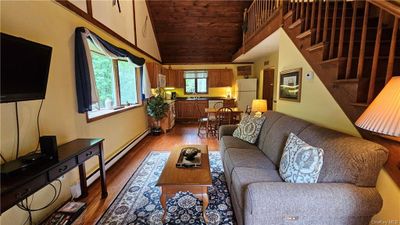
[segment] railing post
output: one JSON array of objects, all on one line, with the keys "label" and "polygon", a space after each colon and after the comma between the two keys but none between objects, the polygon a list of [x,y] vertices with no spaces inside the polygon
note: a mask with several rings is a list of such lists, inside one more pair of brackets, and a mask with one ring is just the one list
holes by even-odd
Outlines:
[{"label": "railing post", "polygon": [[316,35],[316,39],[314,44],[319,43],[320,41],[320,34],[321,36],[320,32],[321,24],[322,6],[323,0],[319,0],[318,7],[318,11],[317,24]]},{"label": "railing post", "polygon": [[314,28],[315,20],[315,12],[316,4],[316,0],[313,0],[312,3],[311,15],[310,24],[310,29],[313,29]]},{"label": "railing post", "polygon": [[368,26],[369,8],[369,3],[367,0],[365,3],[365,7],[362,32],[360,47],[359,59],[357,73],[357,78],[360,79],[361,79],[363,74],[364,61],[366,42],[367,32]]},{"label": "railing post", "polygon": [[336,23],[337,17],[338,1],[334,1],[334,7],[333,18],[331,30],[330,48],[329,49],[329,59],[333,58],[334,51],[334,47],[336,31]]},{"label": "railing post", "polygon": [[304,19],[304,0],[301,0],[300,14],[300,18],[303,19]]},{"label": "railing post", "polygon": [[309,15],[309,0],[306,0],[305,15],[306,13],[305,18],[304,28],[303,31],[308,30],[309,20],[310,16]]},{"label": "railing post", "polygon": [[375,85],[377,72],[379,56],[380,46],[382,29],[383,11],[384,10],[380,9],[379,14],[378,26],[377,31],[376,37],[375,44],[373,59],[372,65],[371,74],[369,85],[368,95],[367,102],[368,104],[372,102],[374,95],[375,89]]},{"label": "railing post", "polygon": [[338,58],[342,57],[343,53],[343,46],[345,29],[346,11],[346,0],[343,0],[343,4],[342,15],[340,28],[339,41],[338,54]]},{"label": "railing post", "polygon": [[322,40],[324,43],[325,44],[327,40],[328,25],[329,15],[329,1],[327,1],[326,0],[325,5],[326,3],[325,8],[324,25],[323,30],[323,35]]},{"label": "railing post", "polygon": [[353,52],[354,46],[355,30],[356,26],[357,8],[358,1],[356,0],[353,4],[353,11],[352,16],[351,29],[349,47],[347,59],[346,70],[345,78],[348,79],[349,79],[351,71],[352,65]]},{"label": "railing post", "polygon": [[399,18],[395,17],[394,18],[394,23],[391,40],[389,56],[387,70],[385,81],[387,84],[392,77],[393,73],[394,60],[396,49],[397,34],[399,25]]}]

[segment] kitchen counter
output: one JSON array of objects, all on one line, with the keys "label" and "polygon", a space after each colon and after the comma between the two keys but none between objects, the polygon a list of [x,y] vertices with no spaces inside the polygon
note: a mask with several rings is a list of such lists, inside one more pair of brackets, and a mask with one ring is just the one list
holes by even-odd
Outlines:
[{"label": "kitchen counter", "polygon": [[193,97],[178,97],[177,96],[176,101],[194,101],[198,100],[196,101],[213,100],[236,100],[233,98],[217,97],[195,97],[197,98]]},{"label": "kitchen counter", "polygon": [[170,104],[175,102],[177,100],[164,100],[165,103]]}]

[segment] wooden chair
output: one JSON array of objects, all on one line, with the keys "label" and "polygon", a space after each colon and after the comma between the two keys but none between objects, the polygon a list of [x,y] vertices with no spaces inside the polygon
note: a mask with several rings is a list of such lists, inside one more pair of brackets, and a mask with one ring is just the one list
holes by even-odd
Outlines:
[{"label": "wooden chair", "polygon": [[222,108],[223,106],[224,108],[223,102],[216,102],[213,107],[213,108],[218,109]]},{"label": "wooden chair", "polygon": [[212,134],[216,136],[218,136],[218,131],[220,126],[223,125],[227,125],[232,124],[233,120],[233,111],[231,108],[227,107],[223,107],[217,110],[215,117],[216,115],[216,117],[215,121],[209,121]]},{"label": "wooden chair", "polygon": [[252,114],[251,113],[251,106],[247,105],[246,108],[245,113],[248,115]]},{"label": "wooden chair", "polygon": [[201,136],[201,134],[206,134],[204,135],[208,136],[209,130],[209,121],[208,117],[204,115],[206,113],[200,109],[200,105],[198,104],[196,104],[196,107],[199,114],[198,123],[198,136]]}]

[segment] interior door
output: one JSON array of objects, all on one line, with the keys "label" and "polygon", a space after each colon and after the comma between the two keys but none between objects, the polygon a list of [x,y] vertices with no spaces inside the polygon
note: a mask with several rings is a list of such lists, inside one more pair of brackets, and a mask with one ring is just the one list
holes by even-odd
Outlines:
[{"label": "interior door", "polygon": [[265,99],[267,100],[267,104],[268,110],[272,110],[273,108],[273,102],[274,84],[274,69],[266,69],[264,70],[263,83],[263,99]]}]

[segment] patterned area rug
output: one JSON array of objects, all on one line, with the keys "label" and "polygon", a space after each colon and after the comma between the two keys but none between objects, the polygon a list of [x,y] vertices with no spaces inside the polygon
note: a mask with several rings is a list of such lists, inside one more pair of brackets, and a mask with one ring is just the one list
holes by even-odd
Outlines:
[{"label": "patterned area rug", "polygon": [[[163,210],[159,201],[160,191],[155,185],[169,156],[169,153],[159,152],[151,152],[147,157],[142,164],[130,179],[109,208],[99,221],[97,225],[107,224],[111,225],[130,224],[144,224],[157,225],[162,224],[161,219]],[[207,215],[209,219],[209,224],[220,224],[222,225],[235,224],[234,217],[229,194],[226,184],[221,160],[219,152],[210,152],[209,155],[213,186],[209,188],[209,204],[207,208]],[[179,192],[175,197],[171,198],[167,201],[167,205],[168,211],[166,221],[167,224],[205,224],[201,212],[203,203],[188,192]]]}]

